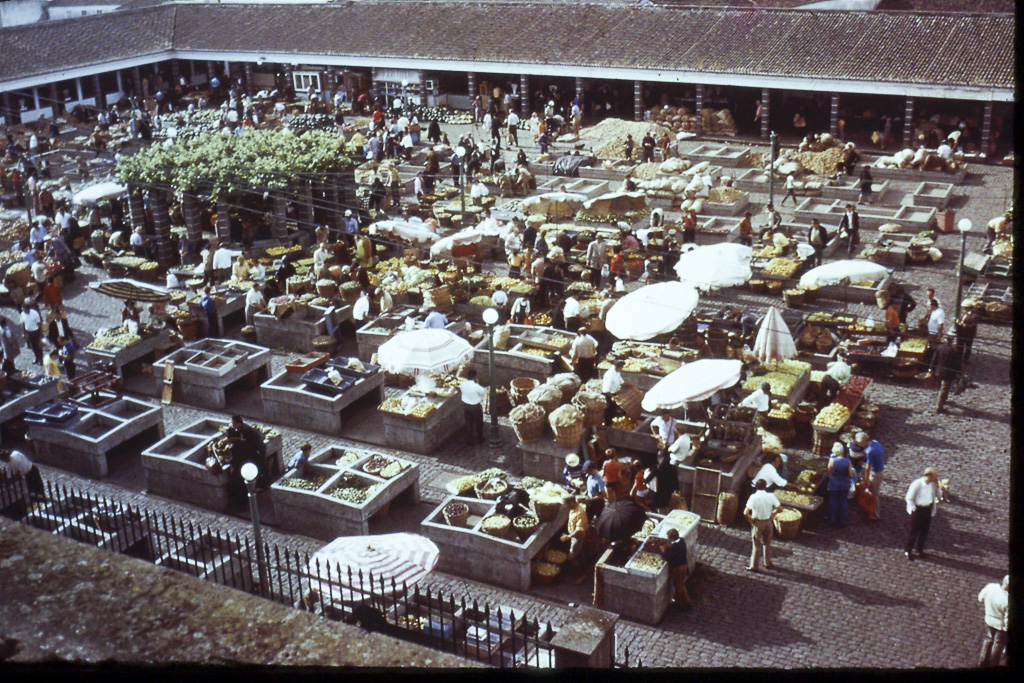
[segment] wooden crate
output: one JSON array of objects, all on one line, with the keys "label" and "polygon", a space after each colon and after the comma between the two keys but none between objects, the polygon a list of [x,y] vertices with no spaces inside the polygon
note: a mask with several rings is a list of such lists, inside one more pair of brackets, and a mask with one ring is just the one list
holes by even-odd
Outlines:
[{"label": "wooden crate", "polygon": [[691,511],[699,515],[703,521],[716,522],[717,516],[718,496],[721,490],[721,471],[707,468],[696,467],[694,477],[693,492],[691,500]]}]

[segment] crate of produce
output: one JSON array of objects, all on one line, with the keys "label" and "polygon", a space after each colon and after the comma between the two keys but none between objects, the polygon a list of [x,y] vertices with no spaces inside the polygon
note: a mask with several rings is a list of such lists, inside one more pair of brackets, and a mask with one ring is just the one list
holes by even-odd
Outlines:
[{"label": "crate of produce", "polygon": [[355,379],[342,375],[339,382],[337,384],[329,378],[327,371],[320,367],[316,367],[304,373],[301,378],[303,382],[311,391],[329,396],[337,396],[342,394],[348,389],[355,384]]}]

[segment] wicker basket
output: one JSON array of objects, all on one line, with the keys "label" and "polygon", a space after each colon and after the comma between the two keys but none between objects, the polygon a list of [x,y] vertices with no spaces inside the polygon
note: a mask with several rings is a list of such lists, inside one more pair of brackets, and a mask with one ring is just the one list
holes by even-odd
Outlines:
[{"label": "wicker basket", "polygon": [[494,526],[489,526],[485,527],[482,522],[479,528],[480,532],[489,535],[504,539],[508,539],[512,536],[511,521],[506,515],[495,514],[487,517],[484,521],[498,519],[498,523]]},{"label": "wicker basket", "polygon": [[801,289],[786,289],[783,293],[785,305],[790,308],[794,308],[802,306],[804,303],[804,291]]},{"label": "wicker basket", "polygon": [[775,530],[780,537],[787,540],[793,539],[798,535],[802,522],[803,516],[799,515],[792,519],[782,520],[777,516],[774,518],[773,523]]},{"label": "wicker basket", "polygon": [[576,395],[572,400],[572,405],[576,406],[583,414],[583,428],[592,428],[602,424],[607,407],[607,401],[603,395],[595,393],[583,388]]},{"label": "wicker basket", "polygon": [[200,326],[199,320],[196,316],[189,315],[189,316],[178,319],[177,324],[183,340],[190,341],[198,338]]},{"label": "wicker basket", "polygon": [[[561,577],[561,567],[552,563],[543,562],[541,563],[537,563],[536,567],[531,574],[533,583],[542,585],[550,585],[556,582]],[[539,573],[539,568],[540,564],[557,567],[557,571],[551,574],[543,574]]]},{"label": "wicker basket", "polygon": [[906,253],[909,263],[920,265],[930,261],[930,256],[927,249],[909,248]]},{"label": "wicker basket", "polygon": [[337,341],[333,336],[325,335],[320,335],[313,338],[312,343],[314,350],[318,352],[325,352],[333,355],[337,345]]},{"label": "wicker basket", "polygon": [[639,388],[632,384],[626,383],[613,397],[614,402],[626,415],[635,420],[639,419],[642,411],[641,404],[644,394]]},{"label": "wicker basket", "polygon": [[534,533],[539,526],[539,520],[535,515],[525,514],[513,519],[512,528],[521,540],[526,540]]},{"label": "wicker basket", "polygon": [[563,506],[562,503],[558,503],[540,502],[533,500],[531,505],[534,513],[540,522],[544,522],[553,521],[558,516],[559,512]]},{"label": "wicker basket", "polygon": [[718,496],[718,503],[716,513],[716,520],[719,525],[724,526],[730,526],[735,519],[738,509],[738,500],[736,494],[731,492],[721,492]]},{"label": "wicker basket", "polygon": [[554,433],[556,444],[568,448],[573,448],[577,446],[584,427],[583,413],[570,403],[557,408],[549,415],[548,420]]},{"label": "wicker basket", "polygon": [[504,488],[498,487],[492,491],[486,491],[483,486],[492,480],[488,480],[474,485],[474,492],[481,500],[495,500],[508,491],[510,487],[508,483],[503,480],[499,480],[504,486]]},{"label": "wicker basket", "polygon": [[251,325],[247,325],[242,327],[240,333],[242,339],[247,342],[255,344],[257,341],[257,335],[255,327]]},{"label": "wicker basket", "polygon": [[546,415],[542,408],[531,403],[527,403],[516,407],[510,413],[509,418],[515,433],[521,443],[528,443],[538,441],[543,436],[546,420]]},{"label": "wicker basket", "polygon": [[766,284],[767,293],[772,294],[779,294],[783,289],[785,285],[784,281],[773,280],[769,280]]},{"label": "wicker basket", "polygon": [[304,293],[306,291],[307,283],[306,281],[297,282],[289,281],[286,284],[286,293],[289,294],[296,295]]},{"label": "wicker basket", "polygon": [[349,288],[341,287],[339,291],[345,303],[350,305],[355,303],[358,299],[360,295],[360,289],[357,287],[353,287]]},{"label": "wicker basket", "polygon": [[563,403],[570,401],[583,384],[581,380],[576,374],[569,372],[554,375],[547,380],[546,384],[557,387],[561,391]]},{"label": "wicker basket", "polygon": [[525,377],[515,378],[510,382],[510,390],[509,395],[515,405],[519,405],[527,401],[527,396],[533,389],[537,387],[540,383],[537,379]]},{"label": "wicker basket", "polygon": [[750,289],[756,293],[763,293],[767,291],[767,281],[760,279],[751,279],[749,282]]},{"label": "wicker basket", "polygon": [[538,386],[527,394],[527,400],[543,409],[545,416],[549,414],[562,403],[563,399],[561,390],[556,387],[547,384]]},{"label": "wicker basket", "polygon": [[317,282],[317,292],[319,296],[329,299],[335,297],[338,293],[338,288],[336,282],[325,280]]}]

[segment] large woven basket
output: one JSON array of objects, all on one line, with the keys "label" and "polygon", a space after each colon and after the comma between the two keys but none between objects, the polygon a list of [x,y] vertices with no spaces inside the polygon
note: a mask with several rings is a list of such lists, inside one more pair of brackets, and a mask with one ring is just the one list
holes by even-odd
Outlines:
[{"label": "large woven basket", "polygon": [[802,522],[803,516],[798,514],[794,519],[788,520],[781,519],[777,515],[773,520],[773,525],[776,531],[781,538],[789,540],[793,539],[798,535]]},{"label": "large woven basket", "polygon": [[572,398],[572,404],[578,408],[583,414],[583,424],[584,428],[590,428],[602,425],[607,407],[607,401],[603,395],[588,390],[584,387]]},{"label": "large woven basket", "polygon": [[546,420],[546,414],[543,409],[532,403],[525,403],[513,409],[510,413],[509,418],[515,433],[520,442],[527,443],[539,440],[543,436]]},{"label": "large woven basket", "polygon": [[787,289],[783,291],[783,294],[786,307],[793,308],[798,307],[804,304],[804,290],[800,289]]},{"label": "large woven basket", "polygon": [[532,506],[535,514],[540,522],[554,521],[563,505],[562,503],[539,502],[533,499]]},{"label": "large woven basket", "polygon": [[612,397],[616,404],[626,415],[635,420],[639,418],[642,412],[641,403],[644,393],[633,384],[627,383]]},{"label": "large woven basket", "polygon": [[314,350],[320,352],[324,352],[332,354],[336,348],[337,344],[337,340],[333,336],[325,335],[320,335],[313,338],[312,343]]},{"label": "large woven basket", "polygon": [[569,372],[553,375],[545,383],[556,387],[561,391],[563,403],[571,400],[575,394],[581,387],[582,381],[576,374]]},{"label": "large woven basket", "polygon": [[513,519],[512,528],[522,541],[529,538],[536,530],[539,526],[539,519],[534,515],[528,514],[524,514]]},{"label": "large woven basket", "polygon": [[514,378],[510,383],[510,390],[509,395],[515,405],[521,404],[527,401],[527,395],[540,384],[539,380],[527,377]]},{"label": "large woven basket", "polygon": [[556,387],[547,384],[538,386],[527,394],[527,401],[534,404],[542,408],[545,415],[549,414],[562,403],[563,399],[561,390]]},{"label": "large woven basket", "polygon": [[485,520],[497,517],[502,519],[504,523],[496,526],[485,527],[482,522],[479,529],[481,533],[490,535],[504,539],[508,539],[512,536],[511,521],[508,517],[498,514],[488,516]]},{"label": "large woven basket", "polygon": [[332,280],[322,280],[317,282],[316,290],[319,296],[330,299],[338,294],[338,288],[336,283]]},{"label": "large woven basket", "polygon": [[584,422],[583,413],[577,408],[569,403],[556,408],[549,416],[548,420],[554,433],[556,442],[561,446],[568,448],[573,448],[578,445],[580,437],[584,428]]},{"label": "large woven basket", "polygon": [[504,488],[499,487],[489,492],[482,487],[489,482],[488,481],[480,482],[474,485],[474,492],[478,498],[485,500],[495,500],[509,490],[509,486],[507,482],[504,482]]},{"label": "large woven basket", "polygon": [[[469,515],[469,507],[464,503],[456,502],[448,504],[443,511],[444,518],[448,525],[462,527],[466,526]],[[448,506],[457,507],[457,510],[450,514],[448,510]]]},{"label": "large woven basket", "polygon": [[251,343],[256,343],[257,339],[257,335],[255,327],[251,325],[247,325],[242,327],[240,333],[242,340]]},{"label": "large woven basket", "polygon": [[738,509],[738,499],[735,493],[729,492],[720,492],[718,498],[718,504],[716,512],[716,519],[717,523],[723,526],[730,526],[735,519]]}]

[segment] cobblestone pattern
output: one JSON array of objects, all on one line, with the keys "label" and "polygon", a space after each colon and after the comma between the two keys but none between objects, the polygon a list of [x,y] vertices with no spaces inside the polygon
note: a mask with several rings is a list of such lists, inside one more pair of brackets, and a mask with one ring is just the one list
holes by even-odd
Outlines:
[{"label": "cobblestone pattern", "polygon": [[[974,597],[981,586],[1004,575],[1008,565],[1010,404],[1008,385],[1012,339],[1010,327],[982,325],[969,369],[976,386],[949,401],[949,413],[940,418],[934,414],[935,391],[912,383],[876,382],[869,399],[885,406],[873,433],[886,447],[887,467],[881,495],[883,521],[872,525],[853,512],[851,526],[837,531],[825,526],[822,513],[811,517],[795,541],[774,541],[775,569],[754,575],[744,570],[749,552],[749,532],[742,521],[729,528],[701,525],[701,565],[690,586],[697,607],[686,616],[671,610],[656,628],[619,620],[616,655],[621,659],[626,647],[647,666],[742,667],[961,667],[973,665],[983,617]],[[497,465],[516,473],[519,459],[510,430],[504,426],[505,446],[499,451],[463,445],[457,436],[432,456],[396,453],[421,464],[424,505],[405,514],[403,525],[415,531],[418,516],[442,498],[445,478]],[[45,467],[46,478],[241,534],[250,533],[247,519],[212,513],[143,493],[144,481],[136,456],[104,481],[89,480]],[[559,626],[570,612],[569,603],[589,601],[590,586],[559,585],[526,595],[435,572],[422,585],[454,595],[519,608]],[[901,553],[908,523],[902,498],[908,484],[929,464],[952,479],[953,500],[939,508],[928,544],[929,558],[908,563]],[[986,221],[1003,211],[1012,178],[1010,169],[986,167],[959,188],[953,207],[976,225],[967,249],[980,250]],[[101,272],[87,266],[65,292],[71,323],[84,341],[99,326],[116,324],[120,303],[86,290],[87,282],[102,278]],[[950,318],[955,301],[958,235],[939,235],[937,246],[947,254],[940,264],[907,268],[899,277],[923,287],[933,285]],[[286,455],[307,439],[317,448],[330,443],[367,447],[357,442],[284,428]],[[267,528],[267,541],[309,553],[322,545],[320,541]],[[167,434],[208,412],[175,404],[164,409]],[[716,299],[754,305],[780,304],[780,298],[730,290]],[[250,391],[228,408],[256,419],[261,415],[258,391]],[[849,312],[879,318],[882,312],[872,306],[850,304]],[[31,369],[31,352],[20,355],[19,366]],[[275,352],[272,368],[277,372],[286,355]],[[467,127],[448,127],[453,141]],[[862,242],[873,241],[873,231],[862,230]],[[763,207],[767,197],[755,195],[751,199]],[[893,183],[904,193],[910,184]]]}]

